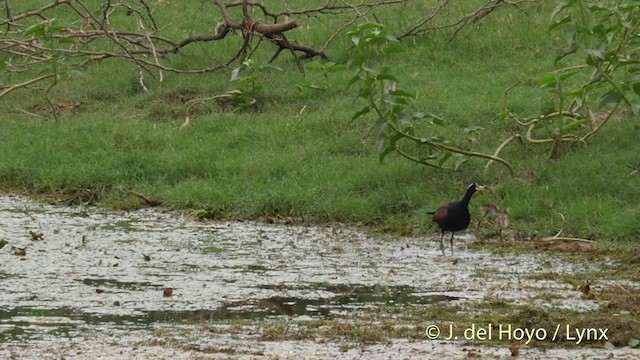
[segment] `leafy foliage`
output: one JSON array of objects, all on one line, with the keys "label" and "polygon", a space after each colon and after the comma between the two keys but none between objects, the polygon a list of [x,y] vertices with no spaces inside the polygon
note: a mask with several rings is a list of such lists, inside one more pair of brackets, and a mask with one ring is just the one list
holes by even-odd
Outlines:
[{"label": "leafy foliage", "polygon": [[[554,104],[552,108],[544,109],[542,115],[527,121],[522,120],[507,110],[507,115],[515,120],[519,125],[527,127],[526,139],[533,143],[553,143],[550,158],[559,157],[558,144],[563,141],[578,141],[584,143],[601,129],[608,120],[615,116],[620,116],[622,109],[630,109],[634,116],[640,117],[640,39],[637,34],[640,29],[640,2],[631,0],[614,2],[605,1],[565,0],[559,3],[551,15],[552,23],[548,30],[561,32],[567,44],[555,58],[556,64],[565,64],[566,66],[540,78],[538,85],[549,90],[549,97]],[[546,128],[552,135],[546,139],[534,138],[533,129],[539,126]]]},{"label": "leafy foliage", "polygon": [[[412,111],[412,105],[417,95],[412,91],[402,88],[391,67],[384,62],[396,54],[404,52],[405,48],[382,24],[369,22],[358,25],[346,33],[352,42],[348,63],[348,67],[356,72],[349,82],[348,86],[359,85],[357,97],[365,100],[366,104],[353,115],[353,120],[372,112],[377,118],[372,130],[380,161],[391,153],[396,153],[411,161],[436,168],[456,170],[467,160],[465,156],[475,156],[500,162],[512,171],[511,165],[502,159],[493,156],[461,149],[448,145],[448,140],[436,131],[437,127],[445,125],[445,121],[438,115],[423,111]],[[418,124],[420,129],[426,129],[430,133],[418,132]]]}]

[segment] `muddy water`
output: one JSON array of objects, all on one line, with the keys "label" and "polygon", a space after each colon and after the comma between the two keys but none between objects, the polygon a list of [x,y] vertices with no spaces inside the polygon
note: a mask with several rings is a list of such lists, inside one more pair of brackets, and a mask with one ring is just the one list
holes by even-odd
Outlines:
[{"label": "muddy water", "polygon": [[[151,209],[129,212],[117,212],[85,207],[61,207],[40,204],[19,196],[0,196],[0,239],[8,242],[0,251],[0,358],[103,359],[156,358],[245,358],[249,359],[286,358],[387,358],[399,354],[419,358],[443,355],[465,357],[472,350],[487,358],[509,356],[509,349],[467,346],[459,342],[395,339],[348,348],[342,342],[317,339],[266,340],[261,325],[285,320],[289,327],[308,320],[352,320],[374,309],[392,305],[431,306],[435,304],[466,304],[491,297],[514,303],[535,303],[542,307],[590,310],[598,306],[595,302],[578,298],[569,286],[546,280],[531,280],[530,274],[546,272],[571,273],[595,270],[593,265],[577,265],[549,260],[539,256],[501,255],[465,250],[465,243],[473,236],[467,235],[455,239],[455,257],[442,257],[436,242],[413,238],[392,239],[370,235],[342,225],[312,226],[286,226],[247,222],[198,222],[176,213],[165,213]],[[544,357],[591,356],[603,349],[550,350]],[[535,290],[554,289],[554,300],[539,300]],[[615,350],[618,356],[633,355],[631,350]],[[539,357],[539,350],[532,350],[522,356]],[[427,326],[417,319],[412,326]],[[171,287],[171,297],[164,291]]]}]

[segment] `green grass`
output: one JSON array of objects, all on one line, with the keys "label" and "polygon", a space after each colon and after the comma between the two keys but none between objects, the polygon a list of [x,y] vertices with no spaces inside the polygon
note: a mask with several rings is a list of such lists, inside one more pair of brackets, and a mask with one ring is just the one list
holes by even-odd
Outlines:
[{"label": "green grass", "polygon": [[[238,86],[229,82],[230,71],[186,76],[166,72],[162,85],[147,78],[148,93],[139,86],[136,68],[122,59],[69,68],[51,94],[55,103],[78,105],[60,113],[60,121],[52,121],[40,88],[16,91],[0,100],[0,186],[3,190],[59,196],[67,189],[91,188],[100,191],[99,204],[123,209],[142,205],[138,199],[126,193],[131,189],[164,202],[168,207],[209,210],[233,218],[255,218],[267,215],[295,216],[310,221],[336,221],[372,225],[383,231],[420,234],[435,232],[425,212],[461,196],[468,182],[476,181],[493,186],[494,192],[473,199],[473,209],[488,201],[512,208],[512,227],[523,233],[546,237],[563,229],[563,234],[632,245],[640,236],[638,179],[624,165],[638,163],[636,144],[640,129],[633,118],[611,123],[586,146],[563,146],[563,156],[557,161],[547,161],[549,147],[512,144],[501,154],[517,168],[513,178],[497,164],[485,176],[483,160],[470,159],[459,172],[438,171],[416,165],[392,154],[380,165],[369,133],[373,118],[349,119],[363,104],[355,101],[354,90],[345,90],[350,73],[331,74],[328,79],[316,72],[301,74],[285,51],[274,64],[282,68],[261,74],[258,82],[266,87],[257,94],[258,107],[234,112],[208,101],[214,111],[199,106],[192,115],[190,126],[181,127],[190,100],[218,95]],[[510,96],[509,106],[519,114],[535,114],[545,103],[545,93],[534,86],[536,79],[552,68],[558,39],[542,30],[548,25],[550,5],[521,4],[525,11],[504,9],[462,30],[449,42],[452,31],[442,31],[407,41],[408,52],[390,59],[401,82],[419,93],[415,108],[441,114],[449,124],[441,130],[454,144],[476,151],[491,152],[517,129],[497,114],[504,108],[504,90],[518,81],[522,83]],[[222,60],[237,47],[237,36],[207,49],[207,44],[186,49],[174,57],[173,66],[193,67]],[[211,26],[195,8],[181,11],[185,6],[168,4],[158,8],[158,20],[172,19],[175,38]],[[290,37],[320,47],[339,19],[306,19]],[[347,37],[341,36],[326,50],[337,62],[346,59]],[[379,10],[379,14],[390,26],[400,26],[411,21]],[[326,91],[298,90],[294,85],[306,80],[327,87]],[[267,60],[274,50],[263,43],[254,56],[258,64]],[[7,74],[8,84],[25,79],[26,74]],[[482,127],[471,140],[463,129],[473,126]],[[452,19],[470,9],[451,9],[446,18]]]}]

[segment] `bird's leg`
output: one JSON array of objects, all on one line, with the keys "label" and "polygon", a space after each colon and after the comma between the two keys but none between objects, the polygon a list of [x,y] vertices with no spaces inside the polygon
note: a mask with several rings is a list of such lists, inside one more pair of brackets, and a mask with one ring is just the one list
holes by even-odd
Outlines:
[{"label": "bird's leg", "polygon": [[479,228],[482,223],[487,216],[489,212],[490,211],[485,211],[482,218],[480,220],[477,225],[477,228]]},{"label": "bird's leg", "polygon": [[445,250],[443,240],[445,233],[443,230],[442,235],[440,241],[440,248],[443,254],[444,257],[445,255]]},{"label": "bird's leg", "polygon": [[450,243],[451,253],[453,257],[453,242],[454,232],[452,232],[450,240]]}]

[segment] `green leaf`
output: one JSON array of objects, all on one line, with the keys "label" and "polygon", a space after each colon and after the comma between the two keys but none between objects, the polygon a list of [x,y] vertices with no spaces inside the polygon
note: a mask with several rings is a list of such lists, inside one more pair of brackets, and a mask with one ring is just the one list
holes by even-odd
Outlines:
[{"label": "green leaf", "polygon": [[552,20],[554,18],[561,12],[565,9],[570,6],[573,6],[576,0],[564,0],[558,4],[553,11],[551,15]]},{"label": "green leaf", "polygon": [[401,44],[399,43],[395,43],[388,46],[383,49],[383,53],[386,55],[390,55],[396,53],[401,53],[405,51],[405,47]]},{"label": "green leaf", "polygon": [[322,69],[323,67],[319,60],[314,60],[305,64],[305,68],[309,70],[315,70]]},{"label": "green leaf", "polygon": [[578,50],[578,45],[574,43],[575,44],[572,44],[568,47],[564,49],[556,56],[554,60],[554,64],[556,64],[565,57],[574,53]]},{"label": "green leaf", "polygon": [[456,156],[457,158],[454,165],[453,170],[456,171],[460,168],[460,166],[466,162],[467,160],[468,159],[464,156],[459,154]]},{"label": "green leaf", "polygon": [[583,120],[578,120],[572,121],[568,124],[564,125],[561,129],[561,132],[565,133],[573,129],[583,125],[587,123],[588,121],[585,119],[581,119]]},{"label": "green leaf", "polygon": [[549,31],[551,31],[560,26],[566,23],[568,23],[572,21],[572,16],[570,15],[566,15],[566,16],[560,19],[553,22],[548,28]]},{"label": "green leaf", "polygon": [[605,49],[602,47],[598,49],[586,49],[585,52],[589,55],[599,60],[605,60]]},{"label": "green leaf", "polygon": [[361,36],[359,35],[353,35],[351,38],[352,43],[356,46],[358,46],[360,42]]},{"label": "green leaf", "polygon": [[465,134],[467,134],[479,132],[479,131],[484,130],[484,128],[480,126],[473,126],[465,128],[463,130],[464,135]]},{"label": "green leaf", "polygon": [[257,76],[248,76],[244,77],[240,77],[236,79],[239,81],[239,82],[244,84],[249,83],[253,83],[257,81]]},{"label": "green leaf", "polygon": [[[354,120],[361,116],[366,114],[370,112],[371,109],[369,105],[368,105],[366,106],[365,106],[358,111],[352,116],[351,120]],[[385,123],[386,125],[386,122]]]},{"label": "green leaf", "polygon": [[344,64],[334,64],[329,67],[328,66],[328,71],[333,73],[346,70],[347,68],[348,67]]},{"label": "green leaf", "polygon": [[632,88],[635,94],[639,96],[640,96],[640,82],[639,82],[632,84]]},{"label": "green leaf", "polygon": [[640,345],[640,340],[636,338],[629,339],[628,346],[632,348],[639,347]]},{"label": "green leaf", "polygon": [[357,32],[361,32],[365,30],[378,29],[383,29],[385,26],[379,23],[371,22],[365,22],[367,23],[358,24],[355,29],[356,29]]},{"label": "green leaf", "polygon": [[26,38],[26,36],[45,37],[46,33],[46,28],[47,24],[45,22],[41,22],[33,25],[26,30],[25,30],[23,34]]},{"label": "green leaf", "polygon": [[276,70],[282,72],[283,70],[283,69],[277,66],[270,64],[262,64],[264,65],[260,65],[259,68],[260,70],[267,69]]},{"label": "green leaf", "polygon": [[402,127],[401,129],[404,131],[409,131],[406,129],[409,129],[413,127],[413,119],[408,113],[404,112],[399,115],[398,117],[398,121]]},{"label": "green leaf", "polygon": [[66,29],[66,27],[61,25],[53,25],[49,24],[49,25],[45,27],[46,32],[50,35],[57,33],[62,32],[62,30]]},{"label": "green leaf", "polygon": [[240,77],[240,72],[241,68],[240,67],[236,67],[238,68],[233,69],[231,73],[230,83],[231,82],[237,81]]},{"label": "green leaf", "polygon": [[396,82],[398,82],[398,80],[394,75],[390,74],[379,74],[377,75],[376,76],[376,80],[388,80]]},{"label": "green leaf", "polygon": [[625,77],[624,80],[625,83],[633,83],[640,82],[640,73],[631,73]]},{"label": "green leaf", "polygon": [[352,85],[358,81],[361,80],[360,74],[356,74],[355,76],[351,78],[347,84],[347,89]]},{"label": "green leaf", "polygon": [[442,167],[443,165],[452,155],[450,152],[448,152],[444,154],[443,155],[438,161],[437,164],[438,167]]},{"label": "green leaf", "polygon": [[402,90],[392,90],[394,91],[389,91],[389,94],[398,97],[403,97],[416,98],[416,94],[413,93],[408,91]]},{"label": "green leaf", "polygon": [[309,89],[311,89],[325,91],[326,89],[325,87],[315,84],[309,81],[305,81],[301,83],[299,83],[295,85],[298,90],[302,90],[306,88]]},{"label": "green leaf", "polygon": [[600,100],[600,107],[604,107],[606,105],[614,103],[618,103],[622,98],[623,94],[614,89],[603,95]]},{"label": "green leaf", "polygon": [[431,123],[440,126],[444,126],[446,125],[444,119],[441,117],[435,114],[431,113],[426,113],[426,115],[431,121]]},{"label": "green leaf", "polygon": [[381,70],[380,65],[381,64],[375,63],[373,64],[367,65],[363,65],[362,68],[365,71],[374,75],[380,75]]},{"label": "green leaf", "polygon": [[6,68],[6,62],[2,59],[0,57],[0,70],[2,70]]},{"label": "green leaf", "polygon": [[378,153],[382,151],[384,147],[384,142],[387,138],[386,130],[388,125],[384,118],[379,118],[374,125],[372,129],[373,135]]},{"label": "green leaf", "polygon": [[634,101],[632,102],[631,103],[631,107],[630,105],[631,110],[635,117],[640,118],[640,102],[638,101]]}]

